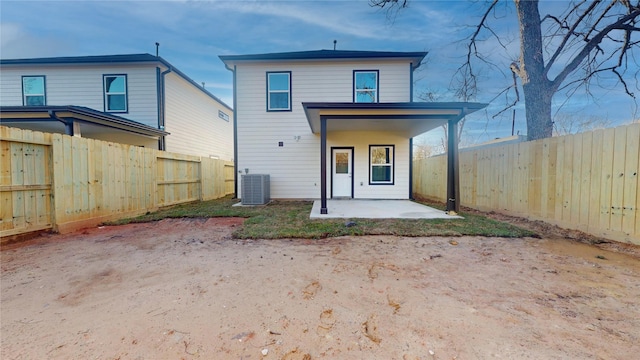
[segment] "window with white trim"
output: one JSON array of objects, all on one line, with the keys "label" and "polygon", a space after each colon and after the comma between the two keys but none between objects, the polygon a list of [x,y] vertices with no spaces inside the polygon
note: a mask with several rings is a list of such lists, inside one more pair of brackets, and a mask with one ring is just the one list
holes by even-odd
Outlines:
[{"label": "window with white trim", "polygon": [[375,103],[379,102],[378,85],[379,70],[370,70],[364,71],[355,70],[353,76],[353,90],[354,88],[353,101],[356,103]]},{"label": "window with white trim", "polygon": [[105,112],[128,112],[127,95],[127,75],[103,75],[104,93],[104,104]]},{"label": "window with white trim", "polygon": [[45,76],[22,76],[22,82],[23,104],[25,106],[42,106],[46,105]]},{"label": "window with white trim", "polygon": [[370,178],[369,185],[384,184],[388,184],[392,185],[394,182],[394,145],[369,145],[370,155],[369,161],[370,165]]},{"label": "window with white trim", "polygon": [[267,111],[291,111],[291,71],[287,72],[267,72]]}]

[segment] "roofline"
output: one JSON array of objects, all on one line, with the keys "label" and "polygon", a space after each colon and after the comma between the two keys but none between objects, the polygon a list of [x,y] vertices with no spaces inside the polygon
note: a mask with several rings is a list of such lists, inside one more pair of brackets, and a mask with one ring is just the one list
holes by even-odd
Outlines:
[{"label": "roofline", "polygon": [[106,55],[78,56],[53,57],[33,58],[5,59],[0,59],[0,65],[32,65],[55,64],[92,64],[115,63],[131,63],[152,62],[157,61],[157,57],[147,53],[142,53],[138,54],[128,54]]},{"label": "roofline", "polygon": [[233,110],[229,105],[203,87],[163,58],[159,56],[154,56],[147,53],[141,54],[102,55],[92,56],[82,56],[60,57],[12,59],[0,59],[0,66],[31,65],[63,65],[86,64],[123,64],[134,63],[138,64],[149,63],[158,63],[174,72],[201,91],[230,110]]},{"label": "roofline", "polygon": [[159,61],[167,67],[197,88],[216,101],[227,108],[227,109],[231,111],[234,109],[219,98],[210,92],[205,88],[198,84],[184,73],[172,65],[161,57],[158,57]]},{"label": "roofline", "polygon": [[345,109],[421,109],[425,110],[434,109],[464,109],[471,110],[467,113],[483,109],[490,104],[486,103],[466,102],[407,102],[385,103],[347,103],[325,102],[303,102],[302,104],[304,108],[315,109],[332,109],[336,108]]},{"label": "roofline", "polygon": [[84,107],[69,105],[63,106],[0,106],[0,112],[4,114],[9,113],[49,113],[50,111],[57,112],[68,112],[75,115],[86,116],[106,121],[126,127],[132,128],[138,130],[138,133],[145,135],[160,136],[165,136],[171,134],[163,130],[158,129],[136,121]]},{"label": "roofline", "polygon": [[[419,120],[434,120],[457,123],[467,115],[484,108],[489,104],[482,103],[460,102],[413,102],[391,103],[343,103],[321,102],[303,102],[302,105],[308,122],[312,132],[317,134],[320,121],[323,117],[328,120],[335,119],[368,119],[389,120],[408,119]],[[412,137],[427,131],[423,127],[422,132],[413,133]]]},{"label": "roofline", "polygon": [[231,70],[230,65],[239,62],[262,61],[302,60],[334,60],[357,59],[381,59],[385,58],[390,59],[398,59],[402,58],[409,59],[418,59],[417,63],[413,65],[414,69],[418,68],[428,52],[407,52],[375,51],[360,51],[338,50],[330,50],[322,49],[324,50],[292,52],[253,54],[241,55],[220,55],[219,57],[225,64],[227,69]]}]

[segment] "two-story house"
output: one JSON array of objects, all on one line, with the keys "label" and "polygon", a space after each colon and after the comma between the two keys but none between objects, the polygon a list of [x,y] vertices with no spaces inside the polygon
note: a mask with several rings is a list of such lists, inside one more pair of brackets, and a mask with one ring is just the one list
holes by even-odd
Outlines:
[{"label": "two-story house", "polygon": [[[412,141],[414,137],[444,124],[455,126],[465,115],[483,108],[487,104],[418,102],[412,102],[414,72],[420,65],[427,52],[387,52],[321,50],[299,52],[219,56],[227,68],[233,72],[236,150],[235,160],[238,173],[269,174],[271,198],[321,199],[321,214],[327,214],[326,198],[381,199],[408,199],[412,197]],[[451,150],[450,163],[455,164],[455,152]],[[238,177],[237,194],[241,196],[241,185]],[[452,139],[450,148],[457,148],[457,142]]]},{"label": "two-story house", "polygon": [[155,148],[172,152],[231,160],[233,156],[233,111],[229,106],[161,57],[145,54],[120,55],[42,58],[0,60],[0,124],[41,131],[66,133],[72,135]]}]

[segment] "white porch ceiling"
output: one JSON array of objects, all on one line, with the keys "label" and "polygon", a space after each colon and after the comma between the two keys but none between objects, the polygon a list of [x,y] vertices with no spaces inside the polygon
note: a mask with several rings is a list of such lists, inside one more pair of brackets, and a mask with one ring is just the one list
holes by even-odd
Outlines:
[{"label": "white porch ceiling", "polygon": [[346,131],[380,131],[400,133],[408,137],[414,137],[447,123],[450,120],[458,121],[468,114],[483,108],[488,104],[478,103],[434,103],[413,102],[405,103],[303,103],[308,122],[313,133],[320,133],[321,116],[327,118],[327,132]]}]

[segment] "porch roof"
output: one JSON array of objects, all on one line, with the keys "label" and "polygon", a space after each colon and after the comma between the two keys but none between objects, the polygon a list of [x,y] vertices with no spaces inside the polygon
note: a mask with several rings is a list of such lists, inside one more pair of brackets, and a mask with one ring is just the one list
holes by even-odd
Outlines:
[{"label": "porch roof", "polygon": [[392,103],[338,103],[316,102],[303,102],[302,104],[310,127],[313,133],[320,133],[321,116],[332,121],[327,121],[327,132],[338,131],[386,131],[403,133],[408,137],[413,137],[445,124],[452,120],[456,122],[460,120],[466,115],[486,107],[489,104],[468,102],[414,102]]},{"label": "porch roof", "polygon": [[83,124],[83,134],[88,135],[99,133],[128,133],[145,137],[157,139],[170,134],[166,131],[149,126],[145,124],[122,117],[81,106],[64,105],[66,106],[0,106],[0,124],[22,124],[19,127],[37,131],[52,132],[64,132],[64,125],[70,122],[79,122]]}]

